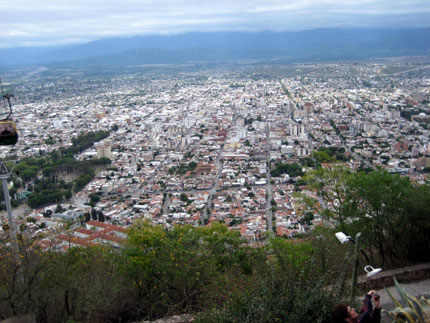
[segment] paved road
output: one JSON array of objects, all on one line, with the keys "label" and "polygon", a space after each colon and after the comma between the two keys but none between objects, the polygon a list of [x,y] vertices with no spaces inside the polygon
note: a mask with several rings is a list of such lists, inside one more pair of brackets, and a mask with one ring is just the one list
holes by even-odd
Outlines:
[{"label": "paved road", "polygon": [[208,219],[208,208],[212,209],[213,205],[212,204],[213,198],[217,191],[219,187],[219,181],[221,174],[223,166],[223,162],[221,161],[221,157],[227,136],[226,136],[222,145],[221,146],[215,162],[216,167],[217,171],[216,170],[216,175],[213,187],[209,190],[209,194],[206,205],[203,209],[203,219]]},{"label": "paved road", "polygon": [[[13,208],[12,212],[14,217],[17,217],[24,216],[26,213],[27,212],[31,211],[33,209],[29,208],[26,204],[23,204],[16,208]],[[7,218],[7,211],[1,211],[0,214],[0,218],[3,216]]]},{"label": "paved road", "polygon": [[169,194],[166,193],[166,197],[163,207],[162,206],[163,211],[163,215],[168,215],[169,213],[169,207],[171,203],[171,200]]},{"label": "paved road", "polygon": [[358,160],[364,163],[366,166],[375,170],[377,169],[377,167],[371,163],[366,159],[362,156],[354,152],[344,145],[343,147],[344,147],[346,151],[349,151],[356,161],[357,160]]},{"label": "paved road", "polygon": [[[156,190],[142,190],[141,193],[144,194],[160,194],[167,193],[165,194],[174,193],[179,193],[194,194],[197,192],[202,191],[206,191],[211,190],[211,186],[207,188],[192,188],[178,189]],[[223,185],[217,188],[223,190],[232,188],[236,188],[238,189],[244,187],[244,185],[238,185]],[[273,184],[272,183],[272,187],[276,187],[282,185],[289,184],[289,181],[281,181],[281,182]],[[253,187],[259,187],[266,186],[266,184],[250,184],[252,188]]]},{"label": "paved road", "polygon": [[223,167],[223,163],[221,160],[222,155],[224,150],[224,146],[226,142],[229,135],[231,129],[235,122],[236,118],[236,113],[235,104],[234,106],[234,110],[231,123],[227,128],[226,130],[226,134],[218,152],[215,164],[217,169],[216,176],[214,184],[210,190],[209,191],[209,195],[207,201],[207,203],[203,210],[203,220],[208,219],[209,215],[207,211],[208,211],[208,207],[210,209],[212,209],[213,205],[212,204],[213,198],[219,188],[219,181]]},{"label": "paved road", "polygon": [[273,218],[272,207],[271,203],[272,199],[273,190],[271,182],[270,165],[270,128],[270,124],[268,120],[268,108],[265,102],[266,106],[265,116],[266,122],[266,182],[267,180],[266,187],[266,211],[267,227],[267,231],[270,236],[273,236],[273,224],[272,220]]}]

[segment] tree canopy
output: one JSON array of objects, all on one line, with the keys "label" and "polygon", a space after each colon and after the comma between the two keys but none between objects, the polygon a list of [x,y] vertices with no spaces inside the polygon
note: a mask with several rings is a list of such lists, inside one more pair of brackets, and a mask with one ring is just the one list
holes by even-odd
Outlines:
[{"label": "tree canopy", "polygon": [[217,223],[204,227],[176,226],[169,230],[143,222],[128,230],[128,239],[123,248],[116,249],[107,247],[70,248],[65,252],[47,251],[41,252],[37,245],[29,241],[20,240],[20,264],[16,264],[8,245],[0,243],[0,300],[0,319],[22,314],[33,313],[39,321],[49,321],[133,322],[143,320],[151,320],[175,314],[190,313],[194,315],[197,322],[220,322],[243,321],[271,322],[276,318],[280,321],[305,322],[323,318],[328,320],[332,306],[343,297],[341,289],[328,294],[323,286],[339,279],[338,252],[325,248],[325,256],[335,261],[325,263],[326,269],[331,267],[330,275],[322,274],[321,260],[314,257],[313,242],[299,244],[279,238],[272,240],[265,248],[256,248],[245,245],[238,232],[231,231],[224,225]]},{"label": "tree canopy", "polygon": [[295,163],[290,164],[286,163],[281,163],[279,162],[275,164],[275,168],[271,170],[271,176],[274,177],[279,177],[283,174],[287,174],[292,177],[302,176],[303,175],[302,168],[299,164]]},{"label": "tree canopy", "polygon": [[[95,167],[108,165],[112,162],[107,158],[93,159],[86,161],[81,161],[77,160],[72,156],[92,146],[94,142],[102,140],[108,136],[110,132],[104,131],[97,131],[95,132],[81,133],[76,138],[72,138],[73,146],[66,149],[54,150],[50,154],[38,157],[25,158],[17,164],[15,169],[17,174],[22,180],[24,185],[30,188],[30,183],[34,183],[32,193],[28,198],[27,202],[30,207],[35,208],[47,204],[60,202],[65,198],[70,198],[72,190],[77,193],[95,177]],[[66,183],[61,177],[62,173],[76,174],[74,181]]]},{"label": "tree canopy", "polygon": [[391,174],[384,170],[351,173],[347,170],[340,168],[335,168],[331,170],[321,169],[308,173],[306,179],[311,187],[317,191],[319,199],[315,199],[302,195],[303,201],[340,230],[352,236],[358,232],[362,232],[363,245],[375,260],[383,266],[394,266],[406,263],[429,259],[428,252],[421,247],[430,245],[430,222],[428,218],[430,206],[430,184],[420,185],[415,185],[406,177]]}]

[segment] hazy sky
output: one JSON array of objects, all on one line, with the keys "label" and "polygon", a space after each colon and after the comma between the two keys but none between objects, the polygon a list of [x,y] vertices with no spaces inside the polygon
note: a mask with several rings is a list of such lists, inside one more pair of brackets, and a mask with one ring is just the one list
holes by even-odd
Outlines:
[{"label": "hazy sky", "polygon": [[194,31],[219,31],[298,30],[327,27],[430,27],[430,0],[278,0],[118,0],[0,0],[0,47],[55,45],[84,42],[114,36],[131,36],[135,35],[179,33]]}]

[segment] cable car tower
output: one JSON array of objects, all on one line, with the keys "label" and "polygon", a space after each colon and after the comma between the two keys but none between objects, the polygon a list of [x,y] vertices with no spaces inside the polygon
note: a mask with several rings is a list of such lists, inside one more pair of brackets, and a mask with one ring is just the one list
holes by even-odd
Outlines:
[{"label": "cable car tower", "polygon": [[[15,224],[13,221],[13,216],[9,193],[8,180],[12,175],[13,170],[17,160],[12,160],[10,161],[0,161],[0,179],[2,183],[5,201],[8,216],[9,228],[12,250],[16,262],[19,263],[19,254]],[[6,98],[9,108],[8,114],[6,118],[0,120],[0,146],[5,145],[16,145],[18,138],[18,132],[15,123],[10,118],[12,114],[12,109],[10,99],[14,95],[7,94],[3,94],[3,88],[0,78],[0,85],[3,102]]]}]

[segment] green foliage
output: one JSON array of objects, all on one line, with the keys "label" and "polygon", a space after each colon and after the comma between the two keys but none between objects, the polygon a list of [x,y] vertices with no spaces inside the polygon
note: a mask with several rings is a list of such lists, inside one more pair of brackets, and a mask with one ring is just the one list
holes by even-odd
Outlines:
[{"label": "green foliage", "polygon": [[337,135],[341,137],[343,140],[344,138],[340,131],[337,127],[335,123],[331,118],[330,121],[329,119],[330,124],[335,131]]},{"label": "green foliage", "polygon": [[336,167],[329,170],[320,168],[312,172],[308,172],[305,177],[305,181],[309,184],[310,188],[316,190],[320,198],[324,200],[326,204],[330,205],[330,208],[323,208],[318,199],[311,198],[306,195],[298,194],[309,208],[313,210],[335,225],[339,225],[342,230],[345,231],[345,223],[350,211],[350,206],[347,202],[349,201],[348,188],[347,184],[352,176],[349,171],[341,167]]},{"label": "green foliage", "polygon": [[245,125],[252,125],[252,122],[255,121],[252,117],[250,118],[245,118],[245,123],[244,121]]},{"label": "green foliage", "polygon": [[325,202],[325,207],[320,204],[318,200],[302,195],[302,200],[309,207],[331,222],[341,231],[353,236],[358,232],[362,232],[362,245],[371,254],[372,261],[377,262],[384,267],[393,267],[409,263],[428,261],[430,257],[424,246],[430,245],[430,222],[428,218],[428,210],[430,206],[430,185],[413,185],[408,178],[390,174],[386,171],[380,170],[370,172],[349,173],[346,169],[336,168],[330,171],[322,169],[309,173],[306,178],[311,187],[317,190],[318,194]]},{"label": "green foliage", "polygon": [[169,231],[144,223],[140,226],[130,230],[126,254],[130,260],[129,271],[138,285],[150,290],[152,294],[156,294],[157,301],[153,306],[159,311],[158,315],[171,309],[177,312],[187,312],[199,307],[207,298],[211,288],[221,274],[233,263],[237,262],[240,255],[240,245],[242,241],[237,233],[228,231],[225,226],[217,224],[207,227],[196,228],[191,226],[175,227],[173,231]]},{"label": "green foliage", "polygon": [[92,193],[89,195],[90,201],[90,202],[95,204],[100,201],[100,195]]},{"label": "green foliage", "polygon": [[325,277],[318,274],[318,270],[311,261],[306,261],[302,264],[304,271],[297,267],[298,262],[291,267],[287,262],[283,266],[279,266],[278,259],[275,254],[271,262],[256,262],[255,271],[245,279],[241,281],[241,288],[235,289],[229,294],[227,299],[221,307],[200,314],[197,318],[196,322],[330,322],[330,316],[332,308],[343,296],[336,291],[327,292]]},{"label": "green foliage", "polygon": [[[108,165],[112,162],[108,158],[94,159],[90,161],[79,161],[74,159],[73,155],[80,152],[93,145],[94,142],[102,140],[108,136],[110,132],[104,131],[96,131],[98,132],[81,133],[77,138],[72,138],[73,146],[66,149],[61,149],[58,151],[53,151],[47,156],[38,158],[34,157],[24,159],[16,165],[16,172],[21,179],[26,183],[33,181],[35,182],[34,192],[29,197],[27,202],[30,207],[36,208],[46,204],[61,202],[64,196],[68,200],[71,196],[71,189],[77,192],[95,177],[94,166]],[[77,173],[81,175],[76,179],[74,184],[65,184],[63,180],[58,180],[58,174],[63,172],[72,173]]]},{"label": "green foliage", "polygon": [[19,206],[21,204],[15,199],[11,199],[11,202],[10,200],[12,208],[15,208]]},{"label": "green foliage", "polygon": [[314,221],[314,214],[311,212],[305,212],[304,220],[308,225],[310,224],[313,219]]},{"label": "green foliage", "polygon": [[280,265],[284,267],[287,263],[291,267],[298,271],[305,268],[306,264],[309,260],[312,252],[312,248],[310,243],[306,242],[300,243],[296,243],[291,240],[289,240],[282,238],[275,238],[271,239],[267,247],[268,249],[275,254]]},{"label": "green foliage", "polygon": [[192,162],[191,161],[188,165],[188,170],[192,171],[196,168],[197,164],[198,163]]},{"label": "green foliage", "polygon": [[280,83],[285,95],[286,95],[290,98],[292,98],[292,95],[291,94],[286,87],[285,84],[280,81]]},{"label": "green foliage", "polygon": [[279,163],[279,162],[275,164],[275,169],[271,170],[271,173],[270,171],[272,177],[279,177],[283,174],[287,174],[292,177],[303,176],[302,168],[299,164],[295,163],[290,164],[286,163]]},{"label": "green foliage", "polygon": [[77,137],[73,138],[72,137],[72,142],[73,146],[68,148],[64,150],[64,154],[67,155],[72,155],[72,156],[77,153],[79,153],[90,147],[96,142],[100,141],[108,137],[109,135],[109,131],[106,131],[100,130],[98,131],[85,133],[81,132]]},{"label": "green foliage", "polygon": [[312,167],[312,168],[317,166],[317,163],[313,160],[315,159],[307,157],[302,159],[301,158],[301,162],[303,166]]},{"label": "green foliage", "polygon": [[344,148],[340,148],[332,146],[330,147],[322,147],[312,153],[312,157],[319,163],[327,162],[342,161],[346,161],[348,160],[344,153],[345,152]]},{"label": "green foliage", "polygon": [[49,137],[49,138],[45,140],[45,144],[49,145],[53,145],[55,142],[55,140],[51,137]]},{"label": "green foliage", "polygon": [[28,198],[27,203],[31,208],[36,208],[42,205],[45,205],[51,203],[61,202],[63,198],[63,195],[61,191],[55,190],[42,190],[42,191],[35,193],[31,194]]},{"label": "green foliage", "polygon": [[171,167],[169,170],[169,174],[172,175],[176,173],[176,174],[183,175],[188,171],[192,171],[196,168],[197,164],[198,163],[192,162],[191,161],[188,165],[184,165],[182,164],[177,167]]},{"label": "green foliage", "polygon": [[181,193],[180,196],[181,201],[186,202],[188,201],[188,198],[186,194],[185,193]]},{"label": "green foliage", "polygon": [[78,177],[75,182],[74,189],[75,192],[78,192],[84,187],[93,179],[95,175],[94,170],[93,171],[92,169],[88,171],[88,173],[83,174]]},{"label": "green foliage", "polygon": [[64,198],[69,199],[72,197],[72,192],[69,190],[65,190],[64,193]]},{"label": "green foliage", "polygon": [[17,171],[19,173],[21,177],[24,181],[28,181],[33,179],[37,176],[39,168],[36,166],[28,166],[21,172],[20,173],[18,168]]},{"label": "green foliage", "polygon": [[338,269],[344,267],[343,263],[329,261],[333,257],[327,257],[325,275],[321,274],[321,261],[315,258],[313,242],[299,244],[283,239],[275,239],[263,248],[254,248],[243,245],[243,241],[237,232],[231,231],[224,225],[215,223],[205,227],[177,226],[168,231],[158,226],[142,223],[129,229],[129,237],[124,248],[116,249],[103,247],[69,248],[66,252],[48,251],[41,252],[37,243],[20,241],[20,265],[16,264],[9,245],[2,242],[0,246],[0,319],[33,312],[39,321],[50,322],[78,321],[83,322],[124,322],[150,320],[181,313],[201,313],[199,320],[206,322],[247,321],[284,321],[288,322],[327,321],[333,304],[340,301],[342,295],[336,287],[326,292],[326,285],[334,283],[333,277],[340,277]]},{"label": "green foliage", "polygon": [[312,154],[313,156],[319,163],[324,162],[329,162],[334,160],[330,157],[330,155],[325,151],[314,151]]},{"label": "green foliage", "polygon": [[63,207],[62,208],[61,204],[57,204],[56,208],[54,212],[57,213],[61,213],[65,211]]},{"label": "green foliage", "polygon": [[403,252],[399,249],[403,228],[402,223],[404,219],[402,215],[408,216],[403,209],[408,198],[414,189],[408,178],[390,174],[384,171],[376,171],[368,174],[362,173],[355,173],[349,184],[351,198],[348,204],[352,204],[357,207],[350,210],[350,217],[354,219],[356,223],[356,227],[361,227],[364,238],[367,242],[378,250],[381,257],[381,266],[387,261],[397,263]]},{"label": "green foliage", "polygon": [[407,293],[394,277],[395,286],[400,296],[400,302],[392,295],[390,291],[386,289],[389,296],[393,302],[396,306],[395,308],[389,311],[386,311],[387,315],[395,322],[403,322],[414,323],[416,322],[423,323],[428,321],[429,317],[430,310],[429,301],[424,298],[420,300],[411,295]]},{"label": "green foliage", "polygon": [[91,164],[95,166],[98,165],[109,165],[111,164],[111,160],[110,159],[106,157],[104,157],[97,159],[93,159],[91,160]]}]

